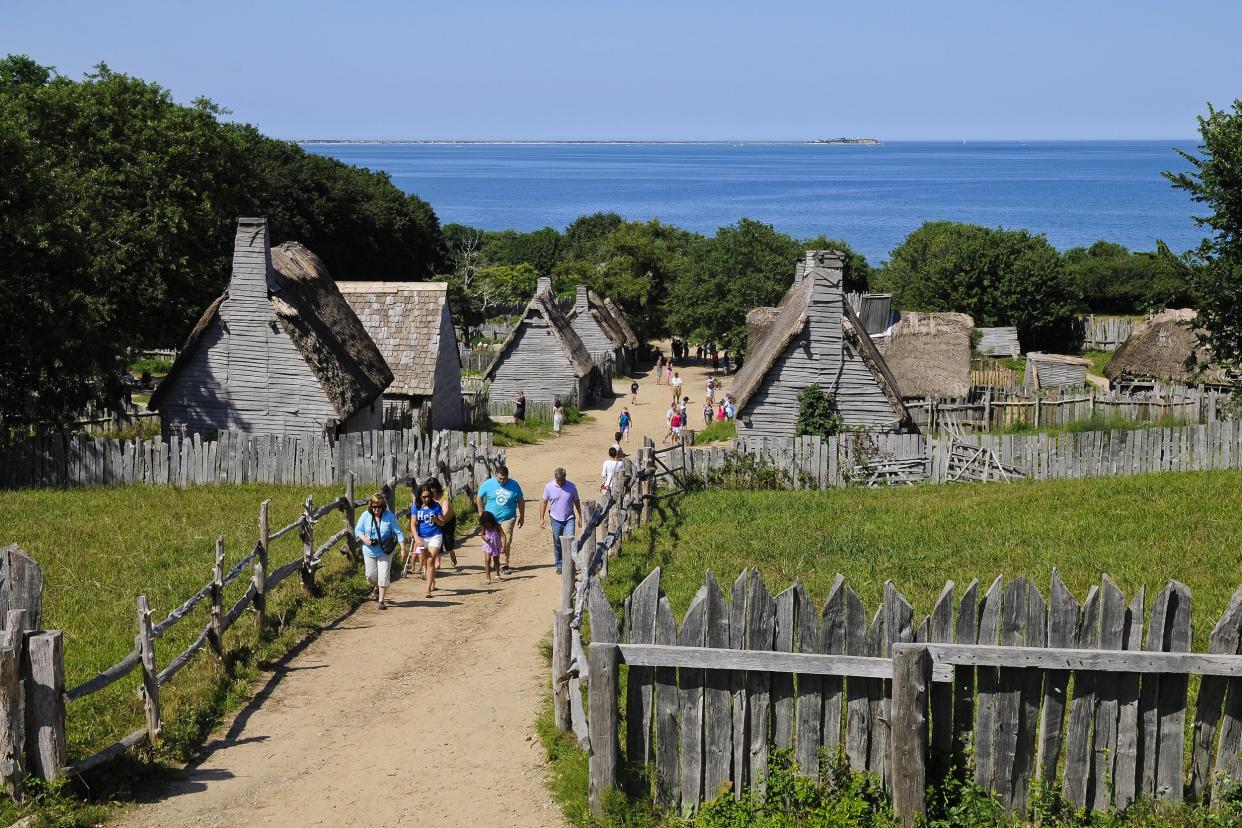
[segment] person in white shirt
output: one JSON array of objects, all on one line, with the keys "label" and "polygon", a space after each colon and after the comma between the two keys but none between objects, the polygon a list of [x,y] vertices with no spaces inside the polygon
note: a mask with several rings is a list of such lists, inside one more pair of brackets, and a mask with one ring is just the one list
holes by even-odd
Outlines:
[{"label": "person in white shirt", "polygon": [[622,460],[618,458],[618,453],[616,447],[610,447],[608,451],[608,460],[604,461],[601,472],[601,492],[607,492],[610,488],[613,477],[618,471],[622,469],[624,464]]},{"label": "person in white shirt", "polygon": [[680,378],[679,372],[674,372],[673,377],[670,383],[672,390],[672,397],[675,402],[681,398],[681,389],[684,381]]}]

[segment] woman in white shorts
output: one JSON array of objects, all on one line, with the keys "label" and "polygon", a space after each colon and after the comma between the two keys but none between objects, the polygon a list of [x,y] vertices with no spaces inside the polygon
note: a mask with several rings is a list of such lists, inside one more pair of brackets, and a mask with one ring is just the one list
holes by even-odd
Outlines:
[{"label": "woman in white shorts", "polygon": [[427,583],[427,597],[431,598],[435,588],[436,569],[438,564],[438,557],[443,546],[444,536],[443,527],[446,521],[444,510],[436,500],[431,487],[425,484],[419,488],[416,500],[411,509],[412,534],[416,534],[417,552],[422,556]]},{"label": "woman in white shorts", "polygon": [[372,595],[378,600],[378,609],[386,610],[385,594],[390,584],[391,554],[405,539],[397,519],[388,508],[386,500],[377,494],[369,498],[367,512],[359,518],[355,530],[357,539],[363,546],[363,556],[367,580],[375,587]]}]

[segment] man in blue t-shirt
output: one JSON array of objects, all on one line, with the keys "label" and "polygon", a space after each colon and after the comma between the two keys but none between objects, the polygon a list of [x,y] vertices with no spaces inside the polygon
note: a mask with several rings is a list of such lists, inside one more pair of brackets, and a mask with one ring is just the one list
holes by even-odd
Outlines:
[{"label": "man in blue t-shirt", "polygon": [[505,538],[502,550],[504,561],[502,573],[511,574],[510,559],[513,531],[523,526],[525,509],[522,489],[516,481],[509,478],[507,466],[501,465],[497,467],[496,474],[481,485],[477,493],[477,506],[480,514],[485,511],[491,512],[501,526]]}]

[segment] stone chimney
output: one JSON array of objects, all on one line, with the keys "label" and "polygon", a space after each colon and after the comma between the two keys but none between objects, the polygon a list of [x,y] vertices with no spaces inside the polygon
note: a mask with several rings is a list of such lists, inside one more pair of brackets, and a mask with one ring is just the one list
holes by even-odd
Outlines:
[{"label": "stone chimney", "polygon": [[576,289],[575,301],[573,310],[575,312],[586,311],[589,305],[588,288],[584,285],[578,285]]},{"label": "stone chimney", "polygon": [[537,279],[536,294],[540,294],[545,292],[552,293],[552,279],[548,276],[542,276]]}]

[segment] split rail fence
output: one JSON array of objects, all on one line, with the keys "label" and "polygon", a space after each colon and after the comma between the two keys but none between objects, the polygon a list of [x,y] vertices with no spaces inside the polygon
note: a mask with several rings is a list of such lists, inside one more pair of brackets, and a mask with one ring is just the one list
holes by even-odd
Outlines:
[{"label": "split rail fence", "polygon": [[[821,608],[800,582],[773,596],[756,570],[744,571],[726,593],[709,573],[678,625],[656,569],[626,598],[621,626],[597,579],[588,584],[590,616],[588,730],[590,803],[598,813],[603,792],[632,779],[630,793],[688,813],[715,796],[763,791],[771,747],[790,748],[802,774],[818,776],[820,748],[843,752],[853,770],[874,774],[889,792],[903,824],[912,825],[923,812],[927,785],[959,766],[1009,810],[1024,812],[1036,780],[1057,788],[1074,807],[1104,812],[1140,799],[1207,800],[1225,779],[1242,781],[1242,586],[1211,633],[1207,654],[1191,653],[1190,591],[1172,581],[1147,605],[1143,587],[1129,600],[1105,574],[1080,605],[1053,569],[1049,602],[1027,577],[995,581],[984,591],[976,580],[961,591],[949,581],[930,614],[919,621],[912,605],[887,581],[882,604],[871,613],[839,574]],[[626,664],[624,751],[619,722],[620,664]],[[1189,720],[1189,675],[1202,675]],[[622,773],[623,762],[635,768],[654,767],[654,777]]]},{"label": "split rail fence", "polygon": [[379,486],[390,478],[433,473],[442,461],[457,467],[466,458],[493,454],[492,434],[486,432],[393,430],[347,433],[334,440],[308,435],[253,435],[222,431],[214,440],[200,435],[139,440],[122,440],[83,436],[68,437],[56,435],[29,439],[0,447],[0,488],[132,484],[189,486],[194,485],[258,483],[305,485],[339,485],[352,476],[360,483]]},{"label": "split rail fence", "polygon": [[[308,496],[301,515],[285,527],[270,532],[268,499],[259,505],[257,538],[254,547],[226,571],[224,537],[217,538],[210,581],[158,622],[145,594],[136,599],[136,633],[133,649],[116,663],[66,691],[62,631],[39,631],[39,611],[23,607],[21,616],[8,612],[5,631],[0,637],[0,781],[11,794],[18,795],[28,772],[45,779],[84,774],[137,746],[156,743],[162,727],[160,695],[163,688],[202,651],[208,649],[220,660],[225,656],[225,634],[249,612],[260,627],[268,623],[267,598],[278,585],[296,574],[309,595],[317,592],[315,578],[328,552],[337,547],[351,561],[360,562],[362,552],[354,533],[359,507],[365,507],[368,497],[355,498],[354,474],[348,472],[342,496],[317,507]],[[100,691],[136,671],[140,673],[139,692],[145,711],[145,725],[90,755],[66,762],[66,707]],[[450,496],[465,492],[472,502],[481,475],[505,460],[503,454],[471,455],[450,466],[446,455],[436,465],[404,477],[390,477],[381,492],[398,518],[409,516],[409,507],[397,510],[396,493],[399,486],[411,486],[433,475],[440,478]],[[13,586],[0,591],[0,609],[7,612],[22,584],[37,583],[38,604],[41,608],[42,577],[36,564],[15,546],[0,552],[0,576]],[[156,645],[169,629],[191,615],[201,604],[210,608],[206,622],[190,645],[160,667]],[[272,567],[272,544],[285,536],[298,539],[297,551],[288,561]],[[225,604],[225,589],[248,575],[249,583],[239,600]],[[325,538],[316,538],[316,528],[336,513],[341,525]]]},{"label": "split rail fence", "polygon": [[845,434],[829,438],[738,438],[730,449],[722,446],[689,448],[662,459],[684,473],[706,478],[728,470],[746,456],[780,471],[792,487],[815,488],[893,483],[980,481],[1010,481],[1018,478],[1051,479],[1129,475],[1159,472],[1242,468],[1242,422],[1226,421],[1197,426],[1029,435],[941,435],[931,438],[917,434]]}]

